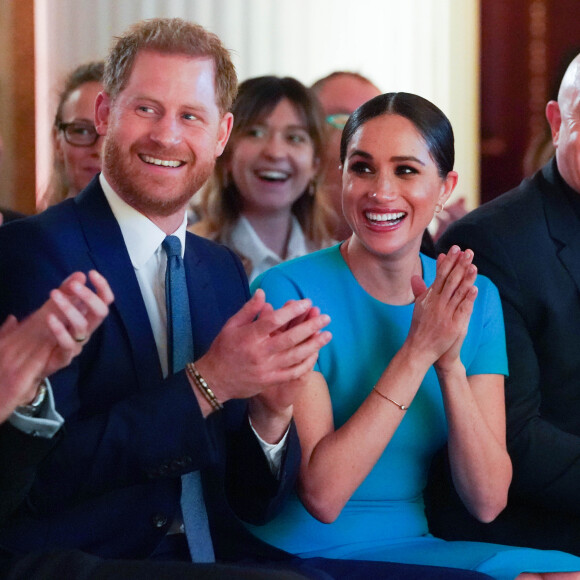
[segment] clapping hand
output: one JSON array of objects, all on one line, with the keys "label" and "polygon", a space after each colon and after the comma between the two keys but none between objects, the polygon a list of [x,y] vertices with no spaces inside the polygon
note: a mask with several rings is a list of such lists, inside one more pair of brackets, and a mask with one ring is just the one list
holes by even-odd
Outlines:
[{"label": "clapping hand", "polygon": [[106,280],[93,270],[88,276],[95,287],[96,293],[86,287],[86,276],[79,272],[73,274],[63,282],[59,288],[52,291],[49,298],[42,307],[20,322],[13,316],[9,316],[0,328],[0,422],[6,419],[17,406],[28,404],[36,395],[39,385],[43,379],[69,364],[73,358],[79,354],[91,335],[107,315],[109,306],[113,300],[113,294]]},{"label": "clapping hand", "polygon": [[474,284],[477,273],[476,267],[472,264],[473,254],[472,250],[462,251],[454,245],[447,255],[441,254],[437,259],[437,270],[436,279],[428,289],[420,277],[416,276],[411,280],[415,299],[415,307],[409,336],[419,351],[430,358],[437,369],[442,369],[458,360],[460,349],[466,334],[475,299],[477,295],[477,289]]}]

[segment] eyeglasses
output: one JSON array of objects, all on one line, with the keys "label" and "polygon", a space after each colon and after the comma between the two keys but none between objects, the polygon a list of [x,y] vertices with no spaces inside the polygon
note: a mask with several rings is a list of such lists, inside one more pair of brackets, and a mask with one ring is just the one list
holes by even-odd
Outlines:
[{"label": "eyeglasses", "polygon": [[326,117],[326,122],[334,128],[342,131],[344,128],[351,114],[345,113],[336,113],[338,114],[333,114]]},{"label": "eyeglasses", "polygon": [[82,147],[88,147],[93,145],[96,143],[100,136],[97,132],[95,127],[93,124],[80,122],[62,123],[62,122],[58,124],[58,129],[63,132],[66,142],[73,146]]}]

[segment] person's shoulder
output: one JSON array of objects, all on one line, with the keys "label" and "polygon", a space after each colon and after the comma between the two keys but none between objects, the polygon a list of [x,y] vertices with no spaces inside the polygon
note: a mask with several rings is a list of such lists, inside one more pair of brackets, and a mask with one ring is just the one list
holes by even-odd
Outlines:
[{"label": "person's shoulder", "polygon": [[[430,257],[424,254],[421,254],[422,263],[425,273],[424,278],[430,285],[435,278],[436,272],[436,266],[437,262],[436,259]],[[482,293],[497,292],[497,288],[490,278],[482,274],[478,273],[474,284],[478,289],[478,294]]]},{"label": "person's shoulder", "polygon": [[186,234],[186,246],[187,256],[186,260],[203,263],[208,268],[212,270],[220,270],[224,276],[233,269],[238,273],[245,272],[239,258],[230,248],[225,245],[198,235],[188,231]]},{"label": "person's shoulder", "polygon": [[445,252],[454,244],[458,245],[463,249],[478,249],[481,244],[489,245],[490,240],[507,245],[518,242],[529,237],[543,223],[543,208],[540,189],[537,182],[542,177],[539,173],[532,177],[525,179],[518,186],[483,204],[456,221],[449,225],[436,244],[437,250]]},{"label": "person's shoulder", "polygon": [[493,281],[490,278],[483,274],[478,273],[474,284],[478,289],[478,294],[483,294],[481,293],[490,294],[488,293],[494,294],[498,293],[497,287]]},{"label": "person's shoulder", "polygon": [[340,254],[339,243],[337,245],[310,253],[281,263],[267,270],[258,276],[252,283],[252,290],[265,285],[276,285],[282,280],[289,282],[296,287],[318,286],[321,279],[328,280],[332,277],[332,273],[337,270],[337,263],[342,259]]},{"label": "person's shoulder", "polygon": [[2,214],[2,223],[6,224],[6,223],[27,217],[27,214],[4,207],[0,207],[0,214]]},{"label": "person's shoulder", "polygon": [[330,267],[340,258],[339,244],[313,252],[281,263],[266,271],[266,273],[274,273],[283,274],[290,277],[300,276],[301,277],[307,277]]},{"label": "person's shoulder", "polygon": [[52,236],[54,232],[58,232],[67,227],[67,224],[72,223],[76,220],[74,213],[74,203],[71,198],[47,209],[38,214],[25,217],[5,224],[0,227],[0,240],[8,240],[17,239],[23,236],[28,238],[45,233]]},{"label": "person's shoulder", "polygon": [[525,179],[518,187],[514,188],[483,204],[461,218],[455,223],[466,225],[476,225],[488,222],[492,224],[501,224],[505,221],[509,221],[514,214],[521,214],[522,211],[528,211],[534,207],[534,202],[538,197],[537,188],[533,187],[531,179]]},{"label": "person's shoulder", "polygon": [[208,252],[212,252],[221,253],[225,252],[232,253],[230,249],[218,240],[205,236],[190,228],[186,233],[186,242],[194,248]]}]

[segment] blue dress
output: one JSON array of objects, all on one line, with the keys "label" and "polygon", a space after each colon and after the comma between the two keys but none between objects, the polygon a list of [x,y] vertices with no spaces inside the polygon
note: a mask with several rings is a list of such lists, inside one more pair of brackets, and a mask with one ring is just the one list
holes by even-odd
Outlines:
[{"label": "blue dress", "polygon": [[[300,556],[374,560],[473,569],[503,580],[515,578],[520,572],[580,571],[580,558],[564,553],[473,542],[447,542],[430,535],[424,510],[423,492],[431,459],[447,440],[447,425],[441,392],[435,370],[431,368],[394,436],[378,462],[350,499],[334,523],[325,525],[310,515],[295,495],[280,515],[266,526],[248,526],[256,536],[282,549]],[[345,262],[338,245],[285,263],[268,270],[253,285],[265,289],[266,299],[277,309],[288,300],[307,297],[331,318],[332,341],[320,351],[317,367],[328,383],[336,428],[344,424],[363,402],[408,334],[414,305],[396,306],[383,303],[370,296],[358,283]],[[478,295],[460,356],[469,374],[508,374],[502,311],[497,289],[486,277],[477,276]],[[430,286],[435,277],[435,261],[421,254],[424,281]]]}]

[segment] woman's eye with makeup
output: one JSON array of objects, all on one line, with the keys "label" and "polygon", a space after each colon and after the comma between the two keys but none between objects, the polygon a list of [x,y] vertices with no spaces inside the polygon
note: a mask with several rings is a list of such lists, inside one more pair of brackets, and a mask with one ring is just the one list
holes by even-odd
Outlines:
[{"label": "woman's eye with makeup", "polygon": [[396,166],[395,173],[397,175],[404,175],[402,176],[415,174],[419,173],[417,169],[411,166],[407,165]]},{"label": "woman's eye with makeup", "polygon": [[353,172],[353,173],[361,175],[366,174],[372,174],[372,169],[368,163],[360,161],[355,161],[349,165],[349,171]]}]

